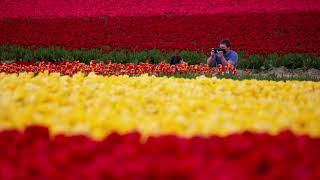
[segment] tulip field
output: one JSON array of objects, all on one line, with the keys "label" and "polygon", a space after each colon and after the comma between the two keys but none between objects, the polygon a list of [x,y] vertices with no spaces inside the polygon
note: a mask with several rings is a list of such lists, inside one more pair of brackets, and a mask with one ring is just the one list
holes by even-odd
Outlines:
[{"label": "tulip field", "polygon": [[[148,1],[126,0],[111,1],[96,0],[72,1],[56,0],[0,1],[0,179],[194,179],[219,179],[224,180],[245,179],[295,179],[312,180],[320,179],[320,80],[254,78],[250,69],[241,69],[230,64],[210,67],[206,64],[210,48],[219,46],[219,40],[228,37],[232,43],[232,49],[249,58],[246,67],[256,67],[257,60],[264,67],[276,65],[303,69],[320,67],[320,0],[250,0],[244,1],[224,0]],[[168,58],[177,53],[184,58],[184,62],[171,66]]]}]

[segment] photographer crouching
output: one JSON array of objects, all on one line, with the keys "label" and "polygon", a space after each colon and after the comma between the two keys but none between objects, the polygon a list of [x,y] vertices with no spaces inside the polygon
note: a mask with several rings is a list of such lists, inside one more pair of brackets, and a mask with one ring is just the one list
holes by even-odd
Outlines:
[{"label": "photographer crouching", "polygon": [[217,68],[219,64],[220,64],[225,67],[228,63],[233,65],[235,67],[237,66],[238,58],[238,54],[234,51],[230,49],[231,47],[231,43],[229,39],[224,39],[220,41],[220,48],[212,48],[211,51],[211,56],[207,59],[207,63],[209,67],[213,67],[215,65]]}]

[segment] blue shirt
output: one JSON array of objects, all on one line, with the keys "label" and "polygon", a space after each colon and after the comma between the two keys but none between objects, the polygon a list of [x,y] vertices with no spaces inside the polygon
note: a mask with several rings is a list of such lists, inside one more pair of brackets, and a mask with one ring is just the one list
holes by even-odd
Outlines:
[{"label": "blue shirt", "polygon": [[[231,50],[229,52],[223,55],[227,61],[231,61],[234,62],[234,67],[238,66],[237,65],[238,59],[238,55],[235,51]],[[222,59],[218,57],[218,53],[215,53],[214,56],[214,58],[216,62],[216,67],[218,67],[218,64],[222,64],[221,60]]]}]

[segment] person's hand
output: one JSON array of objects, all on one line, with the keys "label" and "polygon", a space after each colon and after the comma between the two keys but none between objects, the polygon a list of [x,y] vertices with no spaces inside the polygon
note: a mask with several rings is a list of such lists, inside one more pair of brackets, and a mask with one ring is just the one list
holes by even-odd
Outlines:
[{"label": "person's hand", "polygon": [[211,52],[211,57],[214,57],[214,51],[212,47]]},{"label": "person's hand", "polygon": [[219,51],[218,53],[218,57],[221,58],[223,55],[223,51]]}]

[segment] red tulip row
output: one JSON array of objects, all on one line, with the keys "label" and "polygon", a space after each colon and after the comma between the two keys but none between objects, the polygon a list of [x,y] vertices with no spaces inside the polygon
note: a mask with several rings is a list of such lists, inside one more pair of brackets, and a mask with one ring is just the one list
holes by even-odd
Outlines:
[{"label": "red tulip row", "polygon": [[5,130],[0,133],[0,179],[320,179],[320,158],[319,154],[320,138],[313,139],[307,136],[297,136],[289,132],[284,132],[276,136],[265,134],[246,133],[230,135],[224,138],[213,136],[207,138],[201,137],[183,138],[172,135],[150,137],[142,143],[139,133],[131,133],[124,135],[114,133],[99,142],[82,135],[70,136],[58,135],[51,138],[47,128],[34,126],[28,128],[23,132],[12,130]]},{"label": "red tulip row", "polygon": [[[223,74],[225,73],[229,73],[234,75],[238,75],[235,68],[231,65],[223,66],[219,65],[218,68],[211,68],[204,64],[193,65],[189,65],[185,63],[181,63],[176,65],[171,65],[167,63],[163,62],[156,64],[143,63],[137,64],[124,64],[112,63],[110,60],[106,65],[102,62],[96,63],[95,61],[91,61],[90,64],[81,63],[78,61],[71,62],[69,61],[58,62],[54,63],[41,61],[42,62],[24,62],[4,63],[0,63],[0,72],[11,73],[28,72],[32,72],[36,73],[43,72],[47,70],[49,73],[56,72],[66,75],[72,75],[78,72],[88,73],[91,72],[95,72],[96,74],[112,76],[110,75],[138,75],[146,73],[152,75],[159,75],[163,74],[167,75],[182,74],[201,74],[209,76],[215,73]],[[245,73],[249,74],[250,70]]]},{"label": "red tulip row", "polygon": [[149,16],[151,17],[139,16],[134,16],[98,17],[92,18],[70,17],[58,17],[30,18],[0,19],[0,45],[4,45],[11,44],[23,46],[45,47],[54,46],[65,47],[70,49],[77,48],[98,48],[109,46],[105,51],[112,50],[128,49],[139,51],[149,49],[162,49],[169,51],[173,49],[199,51],[209,52],[210,48],[218,46],[221,39],[228,37],[233,44],[232,48],[238,51],[242,50],[250,54],[262,54],[275,53],[285,54],[292,52],[320,53],[320,45],[317,40],[320,35],[320,11],[309,11],[285,12],[279,11],[254,13],[249,11],[235,14],[231,13],[190,15],[181,16],[175,15]]},{"label": "red tulip row", "polygon": [[276,0],[248,0],[244,1],[224,0],[217,1],[207,0],[186,0],[182,1],[178,0],[164,0],[160,1],[156,0],[149,0],[142,3],[138,0],[100,0],[80,1],[75,3],[71,1],[60,0],[32,1],[32,3],[27,0],[12,0],[8,1],[0,1],[0,18],[33,17],[46,17],[50,16],[55,17],[77,16],[84,17],[93,17],[109,15],[114,16],[147,16],[162,15],[168,13],[183,15],[188,14],[213,14],[230,12],[234,13],[245,12],[258,12],[281,11],[279,10],[290,11],[320,10],[320,5],[317,0],[284,0],[280,1]]}]

